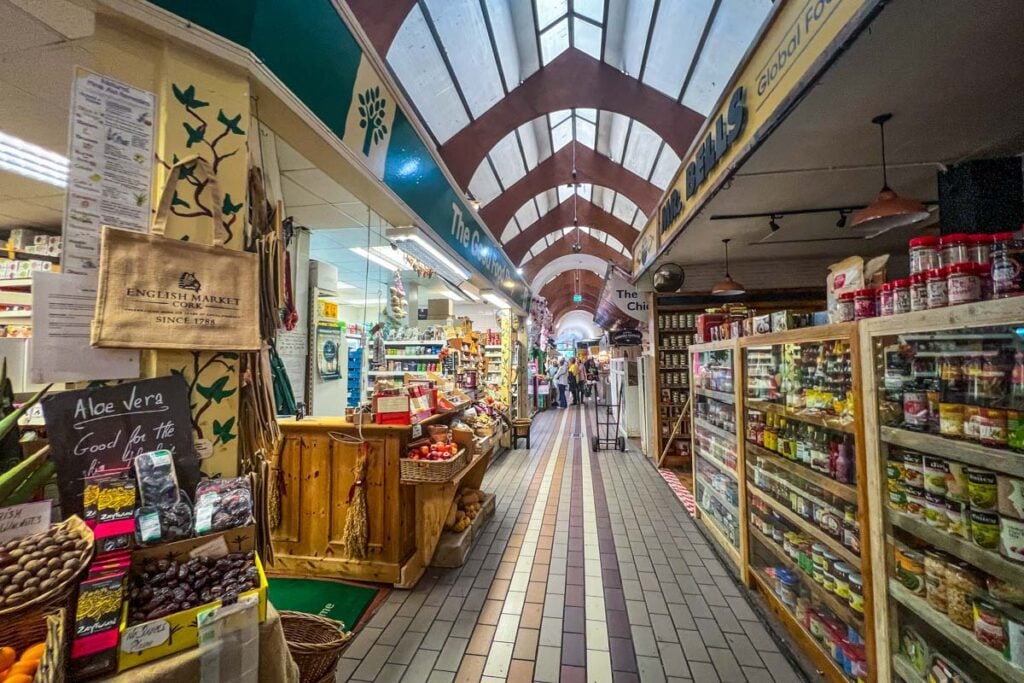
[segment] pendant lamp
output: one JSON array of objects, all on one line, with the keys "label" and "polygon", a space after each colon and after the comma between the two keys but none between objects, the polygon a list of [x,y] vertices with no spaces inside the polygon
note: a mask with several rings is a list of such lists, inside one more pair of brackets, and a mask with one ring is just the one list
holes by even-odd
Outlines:
[{"label": "pendant lamp", "polygon": [[727,296],[743,294],[746,292],[745,287],[731,278],[729,273],[728,246],[730,239],[728,238],[721,240],[725,246],[725,278],[712,287],[711,294],[717,296]]},{"label": "pendant lamp", "polygon": [[874,117],[871,121],[880,128],[883,178],[883,187],[873,202],[852,214],[850,225],[853,229],[877,233],[914,224],[925,220],[929,215],[927,208],[920,202],[899,196],[888,186],[885,149],[884,125],[892,118],[891,112]]}]

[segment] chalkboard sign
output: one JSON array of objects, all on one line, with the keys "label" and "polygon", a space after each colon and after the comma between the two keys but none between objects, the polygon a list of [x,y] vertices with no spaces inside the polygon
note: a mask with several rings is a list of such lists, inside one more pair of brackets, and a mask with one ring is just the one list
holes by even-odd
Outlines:
[{"label": "chalkboard sign", "polygon": [[103,472],[130,471],[138,454],[163,449],[172,452],[179,486],[192,497],[199,480],[199,461],[194,448],[187,386],[182,376],[171,376],[54,394],[41,401],[58,479],[63,514],[82,514],[83,478]]}]

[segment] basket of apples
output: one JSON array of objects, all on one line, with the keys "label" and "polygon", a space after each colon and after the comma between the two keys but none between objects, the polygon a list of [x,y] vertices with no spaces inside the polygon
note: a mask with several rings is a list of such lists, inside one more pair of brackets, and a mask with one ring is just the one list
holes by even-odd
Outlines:
[{"label": "basket of apples", "polygon": [[447,440],[441,441],[421,440],[408,444],[406,456],[400,459],[401,482],[445,482],[450,480],[463,469],[466,463],[466,451],[456,443]]}]

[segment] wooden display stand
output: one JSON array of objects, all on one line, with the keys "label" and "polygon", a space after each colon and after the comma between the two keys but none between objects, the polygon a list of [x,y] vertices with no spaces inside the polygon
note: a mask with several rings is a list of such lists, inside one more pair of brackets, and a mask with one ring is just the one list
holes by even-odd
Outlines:
[{"label": "wooden display stand", "polygon": [[[437,414],[415,426],[355,424],[341,417],[329,417],[280,420],[285,443],[274,465],[281,469],[285,484],[281,500],[281,524],[272,532],[275,560],[271,571],[295,575],[322,576],[392,584],[403,589],[414,586],[433,557],[446,516],[458,490],[463,486],[479,489],[493,450],[493,439],[485,449],[476,449],[465,468],[443,483],[402,482],[399,462],[418,427],[450,422],[460,411]],[[367,512],[369,533],[367,558],[353,559],[342,544],[345,521],[350,507],[349,495],[355,481],[354,466],[361,447],[357,440],[361,436],[369,445],[366,481]]]},{"label": "wooden display stand", "polygon": [[866,354],[861,365],[864,382],[865,427],[868,465],[865,489],[872,511],[868,525],[862,529],[862,537],[872,549],[871,571],[874,585],[879,586],[872,619],[876,634],[876,680],[885,683],[902,679],[919,680],[908,659],[900,653],[899,613],[910,614],[928,628],[918,627],[931,641],[946,643],[948,653],[973,665],[968,674],[975,680],[1024,681],[1024,672],[1003,658],[1001,653],[979,642],[973,632],[956,625],[921,596],[915,595],[895,579],[893,544],[913,537],[1014,586],[1024,585],[1024,566],[990,550],[983,549],[968,540],[939,529],[911,515],[891,509],[888,504],[886,467],[890,448],[908,448],[932,456],[1019,478],[1024,477],[1024,457],[1013,451],[882,424],[878,419],[880,404],[878,394],[871,387],[882,388],[884,364],[875,354],[881,354],[884,338],[940,332],[939,338],[948,343],[959,341],[970,344],[996,335],[978,332],[976,327],[1005,326],[1007,336],[1024,321],[1024,298],[1017,297],[864,320],[860,324],[860,346],[876,353]]}]

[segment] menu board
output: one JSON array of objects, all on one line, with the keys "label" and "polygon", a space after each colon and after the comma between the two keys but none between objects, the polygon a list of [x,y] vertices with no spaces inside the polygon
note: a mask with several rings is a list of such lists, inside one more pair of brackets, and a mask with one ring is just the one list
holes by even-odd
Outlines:
[{"label": "menu board", "polygon": [[63,225],[63,272],[95,277],[99,266],[99,247],[101,227],[105,225],[144,233],[149,231],[156,103],[156,95],[102,75],[78,68],[74,79],[69,134],[69,173]]},{"label": "menu board", "polygon": [[200,476],[198,459],[193,444],[188,388],[182,376],[172,376],[59,393],[42,399],[42,408],[51,445],[51,455],[56,467],[62,507],[65,514],[82,514],[83,478],[97,474],[130,470],[138,454],[165,449],[172,453],[179,486],[191,496],[194,492]]}]

